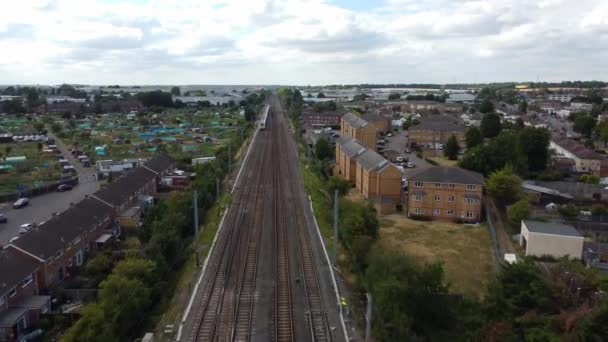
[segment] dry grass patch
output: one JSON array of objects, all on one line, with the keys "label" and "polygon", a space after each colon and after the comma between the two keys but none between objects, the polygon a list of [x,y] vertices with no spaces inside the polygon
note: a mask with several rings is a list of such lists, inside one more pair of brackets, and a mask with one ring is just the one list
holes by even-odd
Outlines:
[{"label": "dry grass patch", "polygon": [[432,222],[416,221],[407,218],[402,214],[392,214],[381,220],[380,237],[379,242],[381,246],[401,251],[424,263],[440,261],[443,265],[446,280],[453,292],[462,293],[468,296],[479,298],[483,298],[488,284],[495,274],[495,265],[491,247],[491,240],[486,226],[466,226],[448,222],[430,221]]},{"label": "dry grass patch", "polygon": [[457,160],[450,160],[446,158],[440,157],[430,157],[429,159],[434,161],[441,166],[448,167],[456,167],[458,162]]}]

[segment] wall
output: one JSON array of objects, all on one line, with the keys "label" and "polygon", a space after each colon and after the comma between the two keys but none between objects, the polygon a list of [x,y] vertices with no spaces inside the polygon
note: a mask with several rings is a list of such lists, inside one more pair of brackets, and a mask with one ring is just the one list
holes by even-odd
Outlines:
[{"label": "wall", "polygon": [[[416,215],[415,209],[418,208],[425,210],[422,215],[435,219],[446,220],[454,220],[459,218],[469,222],[477,222],[481,221],[481,204],[483,197],[482,186],[476,184],[476,190],[467,190],[466,184],[454,184],[454,188],[449,188],[448,183],[440,183],[441,187],[436,187],[434,183],[423,183],[423,187],[416,187],[415,180],[411,179],[409,183],[408,208],[408,215]],[[470,193],[475,193],[479,199],[475,199],[473,204],[467,203],[464,195]],[[418,202],[414,194],[416,191],[424,191],[425,195]],[[467,218],[467,212],[473,213],[473,217]],[[449,196],[453,196],[455,201],[449,201]],[[439,214],[434,213],[434,209],[439,209]],[[439,201],[435,201],[435,196],[439,196]],[[448,210],[452,210],[452,214],[448,214]]]},{"label": "wall", "polygon": [[526,250],[526,256],[535,256],[550,255],[557,258],[564,256],[568,256],[574,258],[581,259],[584,239],[581,236],[580,238],[537,233],[528,231],[526,226],[522,222],[522,233],[520,239],[520,245],[523,245],[523,241],[525,238],[527,243]]}]

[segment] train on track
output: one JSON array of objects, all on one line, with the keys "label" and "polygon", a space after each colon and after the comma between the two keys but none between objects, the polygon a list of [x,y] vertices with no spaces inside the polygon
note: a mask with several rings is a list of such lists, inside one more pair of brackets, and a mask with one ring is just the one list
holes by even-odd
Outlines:
[{"label": "train on track", "polygon": [[265,130],[266,126],[267,126],[268,118],[270,110],[270,106],[269,105],[265,105],[265,106],[262,113],[262,117],[259,123],[259,126],[261,130]]}]

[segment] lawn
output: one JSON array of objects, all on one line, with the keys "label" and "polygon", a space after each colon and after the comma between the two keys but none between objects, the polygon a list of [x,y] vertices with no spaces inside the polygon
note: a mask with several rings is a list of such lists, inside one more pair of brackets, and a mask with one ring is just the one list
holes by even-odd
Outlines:
[{"label": "lawn", "polygon": [[61,178],[61,174],[55,154],[41,151],[38,148],[38,143],[33,142],[31,143],[25,143],[3,144],[4,149],[1,152],[3,157],[7,157],[7,151],[9,157],[26,156],[26,162],[19,165],[15,165],[15,168],[9,172],[0,174],[0,192],[6,192],[15,191],[18,186],[32,187],[42,182],[55,181]]},{"label": "lawn", "polygon": [[457,160],[449,160],[448,158],[442,157],[431,157],[427,159],[429,159],[435,162],[440,166],[451,167],[456,167],[458,162]]},{"label": "lawn", "polygon": [[430,221],[432,222],[415,221],[407,218],[402,214],[392,214],[384,217],[381,221],[380,238],[378,242],[382,247],[399,250],[423,263],[436,262],[442,262],[446,281],[449,285],[452,292],[480,299],[485,296],[487,285],[495,275],[495,264],[491,248],[491,242],[486,225],[468,226],[448,222]]}]

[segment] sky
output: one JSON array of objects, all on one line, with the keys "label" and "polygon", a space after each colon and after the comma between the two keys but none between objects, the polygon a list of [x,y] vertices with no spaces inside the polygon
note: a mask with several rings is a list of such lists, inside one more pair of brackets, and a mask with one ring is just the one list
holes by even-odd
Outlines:
[{"label": "sky", "polygon": [[54,84],[67,83],[100,84],[274,84],[309,85],[371,83],[452,83],[521,81],[608,80],[608,0],[250,0],[239,1],[205,0],[3,0],[0,15],[0,84]]}]

